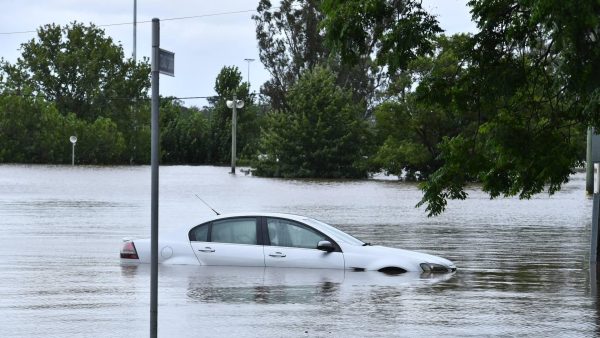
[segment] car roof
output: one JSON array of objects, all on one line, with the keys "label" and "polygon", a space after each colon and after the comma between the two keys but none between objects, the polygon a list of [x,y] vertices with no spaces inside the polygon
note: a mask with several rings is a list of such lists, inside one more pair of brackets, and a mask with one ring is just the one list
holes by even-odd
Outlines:
[{"label": "car roof", "polygon": [[191,224],[179,224],[176,228],[190,228],[190,227],[217,220],[235,217],[269,217],[284,218],[301,222],[305,222],[316,219],[310,217],[289,213],[271,212],[248,211],[250,212],[239,212],[225,213],[218,215],[207,215],[200,218],[196,221]]},{"label": "car roof", "polygon": [[[187,234],[189,230],[198,225],[217,220],[238,217],[272,217],[289,219],[303,223],[315,219],[305,216],[286,213],[268,212],[251,211],[249,212],[244,212],[226,213],[218,215],[211,215],[203,217],[191,224],[180,224],[170,231],[164,234],[165,236],[177,236],[183,233]],[[311,224],[312,226],[316,226],[318,228],[322,228],[317,224]]]},{"label": "car roof", "polygon": [[269,212],[258,212],[254,211],[252,212],[244,212],[228,213],[205,218],[204,222],[221,219],[235,217],[242,217],[246,216],[251,217],[260,217],[258,216],[269,217],[284,218],[292,220],[300,221],[300,222],[313,219],[312,218],[305,216],[287,213]]},{"label": "car roof", "polygon": [[[238,217],[267,217],[282,218],[291,220],[306,224],[322,232],[336,240],[346,241],[340,237],[340,233],[344,235],[343,237],[353,237],[338,229],[326,223],[322,222],[310,217],[295,214],[275,212],[269,212],[251,211],[249,212],[241,212],[229,213],[218,215],[213,215],[201,218],[194,224],[180,225],[175,231],[169,232],[165,235],[178,237],[183,235],[187,238],[189,231],[196,226],[217,220]],[[360,242],[357,238],[356,240]]]}]

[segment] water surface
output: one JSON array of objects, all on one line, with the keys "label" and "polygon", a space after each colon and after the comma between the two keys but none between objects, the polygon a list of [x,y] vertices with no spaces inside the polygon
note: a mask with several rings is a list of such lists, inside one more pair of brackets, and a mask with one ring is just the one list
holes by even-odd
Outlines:
[{"label": "water surface", "polygon": [[[414,207],[422,196],[416,185],[384,180],[348,181],[279,180],[227,174],[229,168],[176,166],[160,168],[160,231],[197,224],[198,220],[213,213],[194,197],[196,193],[220,212],[259,210],[303,214],[333,224],[367,242],[427,252],[454,260],[460,270],[455,274],[442,276],[411,274],[392,277],[376,273],[313,270],[161,266],[159,273],[159,336],[170,337],[260,336],[265,337],[302,336],[312,337],[387,336],[427,337],[436,336],[557,336],[590,337],[598,334],[600,313],[594,273],[590,278],[588,259],[592,201],[584,193],[584,175],[578,174],[555,196],[540,195],[531,200],[506,199],[492,200],[476,189],[470,190],[468,201],[450,201],[448,211],[440,217],[427,218],[423,210]],[[122,237],[150,237],[150,167],[87,167],[0,165],[0,337],[100,337],[147,336],[149,331],[149,266],[121,267],[117,255]]]}]

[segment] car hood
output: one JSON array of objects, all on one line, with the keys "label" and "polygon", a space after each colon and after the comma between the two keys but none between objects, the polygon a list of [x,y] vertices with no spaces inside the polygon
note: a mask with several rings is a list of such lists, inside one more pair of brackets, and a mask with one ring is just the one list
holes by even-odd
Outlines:
[{"label": "car hood", "polygon": [[387,255],[400,256],[404,257],[409,258],[420,263],[434,263],[441,264],[449,266],[454,266],[454,263],[447,259],[437,256],[425,253],[420,252],[401,249],[387,247],[381,246],[365,246],[365,248],[373,250],[373,251],[383,255]]},{"label": "car hood", "polygon": [[393,266],[400,267],[408,271],[423,271],[420,267],[420,263],[431,263],[440,264],[452,268],[456,267],[454,263],[447,259],[437,256],[420,252],[381,246],[362,246],[360,247],[348,248],[345,253],[347,266],[350,268],[365,268],[369,270],[376,270],[385,267]]}]

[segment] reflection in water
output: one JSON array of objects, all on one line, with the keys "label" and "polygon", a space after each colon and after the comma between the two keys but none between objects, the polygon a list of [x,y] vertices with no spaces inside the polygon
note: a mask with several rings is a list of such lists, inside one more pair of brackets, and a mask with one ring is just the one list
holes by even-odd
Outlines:
[{"label": "reflection in water", "polygon": [[179,271],[177,278],[183,277],[181,271],[187,269],[194,272],[187,276],[188,282],[187,296],[192,300],[210,303],[248,303],[271,304],[318,304],[323,301],[330,302],[339,302],[340,297],[349,298],[353,297],[352,293],[361,288],[376,288],[383,287],[395,289],[419,284],[426,285],[450,279],[453,274],[426,275],[423,279],[419,274],[408,274],[392,276],[387,276],[378,272],[355,272],[340,270],[314,269],[247,268],[233,267],[186,267]]},{"label": "reflection in water", "polygon": [[593,304],[596,312],[595,314],[596,328],[596,336],[600,336],[600,298],[598,294],[599,285],[600,281],[600,266],[597,262],[595,263],[590,263],[589,275],[590,277],[590,293],[593,300]]},{"label": "reflection in water", "polygon": [[[159,335],[183,337],[212,336],[247,337],[327,336],[426,337],[443,335],[454,336],[596,336],[600,334],[599,277],[596,268],[589,269],[588,260],[591,202],[584,194],[584,175],[576,174],[564,190],[552,197],[541,195],[527,202],[514,199],[491,200],[476,189],[471,190],[467,201],[449,201],[448,211],[440,217],[427,218],[421,209],[413,208],[422,196],[416,185],[385,181],[327,181],[277,180],[227,174],[227,167],[161,167],[160,232],[195,223],[212,212],[199,204],[194,194],[198,193],[220,212],[259,210],[304,214],[331,223],[367,242],[425,252],[449,258],[460,268],[455,274],[441,276],[411,275],[390,276],[370,272],[159,266]],[[5,337],[103,337],[144,336],[148,335],[149,266],[119,266],[118,254],[122,237],[149,237],[149,167],[93,167],[0,165],[0,269],[0,336]]]},{"label": "reflection in water", "polygon": [[325,298],[332,295],[335,290],[334,284],[326,282],[319,286],[264,286],[242,287],[230,287],[226,288],[202,286],[189,288],[187,295],[190,299],[207,303],[246,303],[269,304],[312,304]]},{"label": "reflection in water", "polygon": [[135,277],[137,275],[139,267],[137,264],[133,264],[129,265],[121,265],[121,276],[131,279]]}]

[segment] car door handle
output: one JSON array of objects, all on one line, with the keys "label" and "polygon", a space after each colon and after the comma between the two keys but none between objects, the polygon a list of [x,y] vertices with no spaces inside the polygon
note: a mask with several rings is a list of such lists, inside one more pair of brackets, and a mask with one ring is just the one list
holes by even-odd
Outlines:
[{"label": "car door handle", "polygon": [[204,252],[215,252],[215,249],[213,249],[209,247],[205,247],[204,249],[200,249],[197,251]]},{"label": "car door handle", "polygon": [[270,253],[269,255],[270,257],[274,257],[281,258],[286,257],[286,255],[280,252],[276,252],[274,253]]}]

